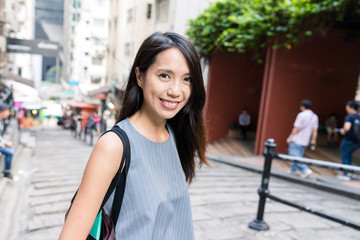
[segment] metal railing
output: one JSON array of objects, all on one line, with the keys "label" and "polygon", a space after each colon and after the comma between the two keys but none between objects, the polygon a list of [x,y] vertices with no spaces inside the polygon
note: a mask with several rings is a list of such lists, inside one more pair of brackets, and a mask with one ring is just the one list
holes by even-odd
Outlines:
[{"label": "metal railing", "polygon": [[337,216],[318,210],[295,203],[278,197],[271,194],[268,187],[270,179],[270,173],[272,161],[274,158],[285,161],[296,163],[301,163],[328,169],[344,171],[352,173],[356,173],[360,174],[360,167],[345,165],[344,164],[332,163],[324,161],[292,156],[281,154],[277,154],[275,151],[276,144],[274,139],[268,139],[265,145],[266,147],[263,154],[265,158],[264,166],[262,176],[261,185],[258,191],[259,197],[259,201],[257,215],[256,219],[249,223],[249,227],[256,230],[269,230],[269,225],[263,220],[266,200],[268,198],[273,200],[287,205],[313,214],[327,219],[350,227],[360,231],[360,223],[345,219],[341,217]]}]

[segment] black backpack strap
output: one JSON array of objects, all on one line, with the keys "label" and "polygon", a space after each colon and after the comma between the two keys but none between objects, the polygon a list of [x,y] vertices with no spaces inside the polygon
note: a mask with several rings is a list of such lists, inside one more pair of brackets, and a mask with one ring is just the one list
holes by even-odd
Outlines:
[{"label": "black backpack strap", "polygon": [[[113,128],[103,133],[99,138],[101,137],[106,133],[111,131],[117,134],[120,138],[123,144],[123,155],[121,161],[120,166],[109,187],[106,193],[100,209],[102,209],[105,204],[115,189],[116,189],[113,203],[111,211],[111,217],[115,226],[119,215],[123,199],[125,188],[126,182],[126,178],[130,165],[131,156],[130,147],[130,143],[127,135],[125,131],[118,126],[116,124]],[[72,204],[78,192],[78,189],[72,198],[70,207],[65,215],[65,220],[69,212]]]},{"label": "black backpack strap", "polygon": [[119,136],[123,143],[123,154],[119,169],[118,170],[111,183],[102,203],[101,208],[103,207],[115,189],[116,189],[113,203],[111,212],[111,216],[115,227],[119,215],[122,203],[125,190],[126,181],[126,177],[129,169],[131,157],[130,147],[130,143],[127,135],[125,131],[120,128],[119,126],[115,125],[112,129],[107,131],[103,133],[100,137],[106,133],[111,131],[115,133]]}]

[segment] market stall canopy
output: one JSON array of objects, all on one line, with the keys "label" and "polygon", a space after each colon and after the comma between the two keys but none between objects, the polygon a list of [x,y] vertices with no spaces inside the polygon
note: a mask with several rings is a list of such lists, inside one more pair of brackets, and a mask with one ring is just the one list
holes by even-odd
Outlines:
[{"label": "market stall canopy", "polygon": [[111,90],[111,88],[106,86],[102,87],[98,89],[91,91],[88,92],[89,95],[101,100],[106,99],[107,95]]},{"label": "market stall canopy", "polygon": [[41,109],[46,108],[46,105],[41,101],[34,101],[32,102],[24,102],[21,106],[21,108],[30,109]]},{"label": "market stall canopy", "polygon": [[75,108],[90,109],[97,109],[98,107],[98,106],[90,104],[83,102],[74,102],[70,103],[70,106]]}]

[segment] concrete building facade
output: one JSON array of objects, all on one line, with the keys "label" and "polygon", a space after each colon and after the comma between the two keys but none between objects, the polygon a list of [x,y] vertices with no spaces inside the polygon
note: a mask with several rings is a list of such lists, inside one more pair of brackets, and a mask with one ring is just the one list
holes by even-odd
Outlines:
[{"label": "concrete building facade", "polygon": [[29,40],[34,38],[34,1],[32,0],[27,1],[19,0],[8,0],[3,2],[3,22],[4,20],[3,29],[3,39],[1,40],[3,45],[1,48],[3,53],[2,57],[5,62],[3,66],[4,70],[8,71],[16,75],[29,79],[33,79],[33,71],[32,56],[28,54],[17,53],[15,54],[5,54],[6,50],[6,37],[25,39]]},{"label": "concrete building facade", "polygon": [[74,40],[74,49],[73,60],[71,64],[72,71],[71,78],[74,82],[79,82],[78,89],[78,95],[76,96],[79,100],[83,100],[88,94],[88,92],[99,88],[105,85],[106,59],[106,46],[108,35],[108,16],[103,12],[108,12],[109,5],[108,1],[90,0],[86,0],[82,2],[81,16],[75,27]]},{"label": "concrete building facade", "polygon": [[75,86],[79,83],[71,79],[71,76],[73,72],[72,65],[73,60],[74,56],[74,43],[75,27],[80,18],[81,10],[81,0],[74,0],[72,1],[64,1],[64,32],[63,39],[64,37],[63,52],[63,63],[61,81],[61,85],[63,89],[67,90],[74,91]]},{"label": "concrete building facade", "polygon": [[[107,61],[108,65],[106,75],[107,85],[113,89],[115,94],[111,100],[116,102],[117,109],[121,103],[121,98],[117,97],[124,88],[136,53],[144,39],[152,33],[158,31],[162,32],[171,31],[184,35],[188,27],[188,23],[189,19],[194,18],[209,6],[210,2],[214,2],[216,0],[200,0],[196,1],[186,0],[126,0],[122,1],[114,0],[110,0],[109,40],[107,49],[108,51]],[[207,67],[204,65],[205,75]]]}]

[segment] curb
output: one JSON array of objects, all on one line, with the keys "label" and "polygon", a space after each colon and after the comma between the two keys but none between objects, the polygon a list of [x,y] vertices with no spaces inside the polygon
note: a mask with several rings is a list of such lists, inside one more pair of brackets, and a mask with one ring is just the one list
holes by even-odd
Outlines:
[{"label": "curb", "polygon": [[[318,189],[338,194],[359,200],[360,200],[360,190],[356,188],[351,187],[341,184],[331,183],[327,183],[327,181],[321,178],[316,179],[302,178],[295,176],[289,174],[275,169],[271,169],[271,176],[286,180],[292,182],[300,184]],[[247,170],[261,174],[263,171],[263,167],[256,166],[246,163],[242,163],[238,161],[233,160],[232,157],[223,157],[210,155],[206,155],[207,158],[211,160]],[[260,187],[260,182],[259,185]]]},{"label": "curb", "polygon": [[[21,144],[18,144],[15,151],[12,162],[12,166],[16,161],[16,160],[20,155],[21,157],[21,154],[23,147]],[[9,180],[2,176],[1,175],[0,182],[0,196],[1,196],[7,184],[7,183]]]},{"label": "curb", "polygon": [[[24,144],[22,144],[20,140],[24,132],[19,131],[18,127],[17,129],[17,124],[15,120],[13,118],[11,122],[10,122],[7,139],[12,141],[14,145],[15,151],[12,161],[12,169],[15,165],[17,161],[17,160],[22,153],[23,147],[24,149]],[[6,186],[8,181],[12,181],[7,179],[2,176],[0,176],[0,196],[2,195],[4,190]]]}]

